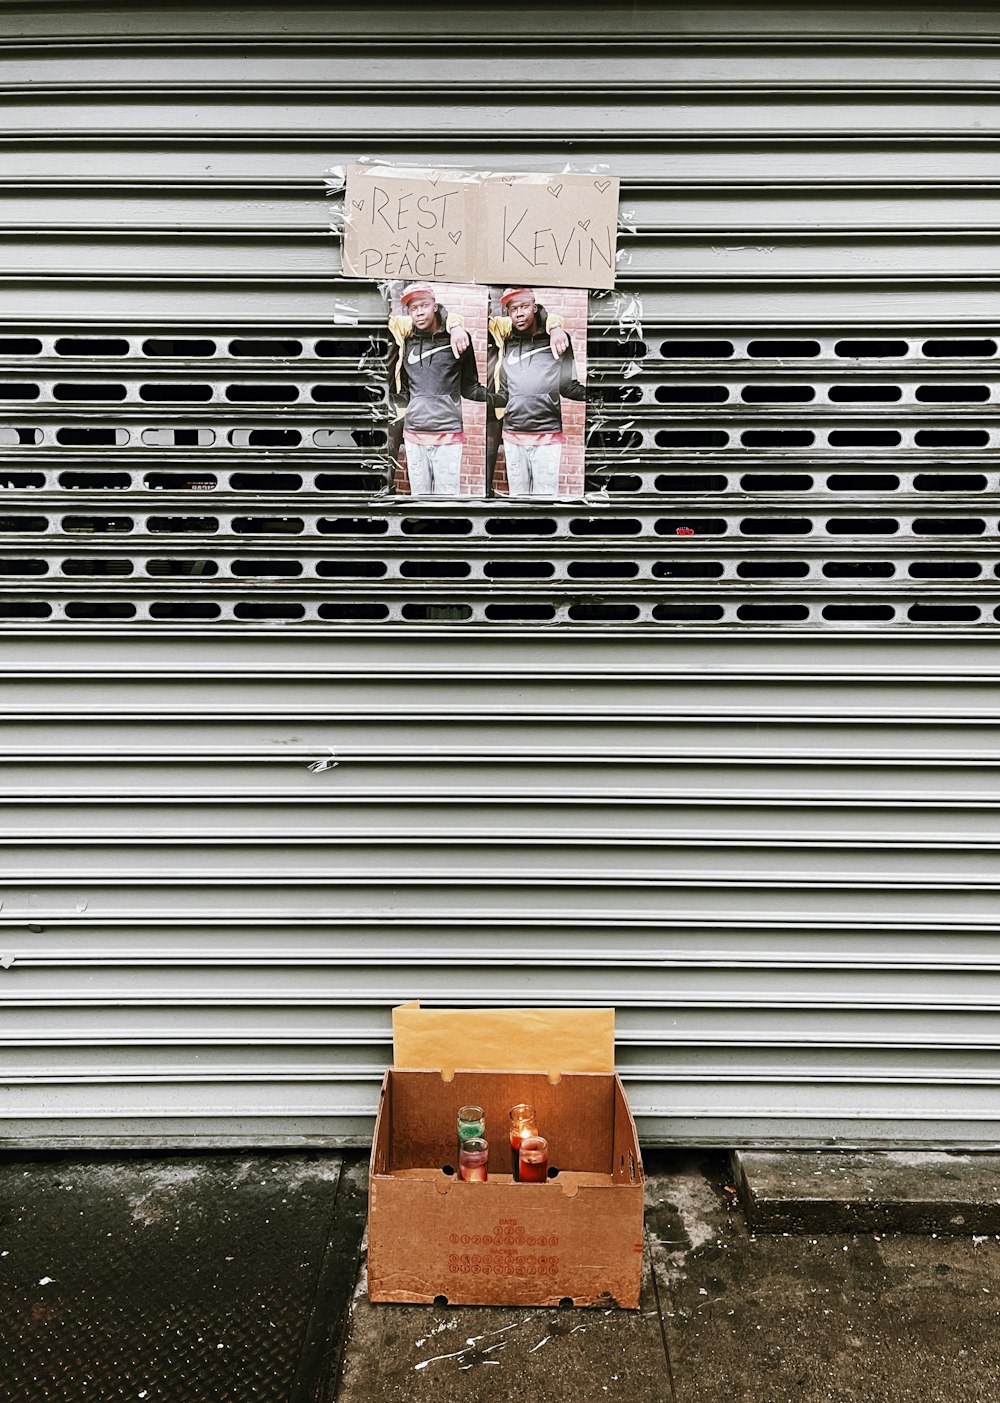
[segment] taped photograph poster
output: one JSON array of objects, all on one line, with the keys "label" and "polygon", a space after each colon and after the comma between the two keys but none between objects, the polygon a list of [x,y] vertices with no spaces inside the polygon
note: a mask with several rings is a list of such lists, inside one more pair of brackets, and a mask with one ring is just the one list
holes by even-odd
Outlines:
[{"label": "taped photograph poster", "polygon": [[414,496],[482,497],[486,491],[486,422],[488,393],[484,382],[486,358],[486,303],[483,289],[473,284],[437,284],[422,279],[389,283],[387,378],[387,394],[390,418],[388,450],[395,469],[393,491]]},{"label": "taped photograph poster", "polygon": [[517,497],[578,497],[584,493],[584,459],[585,455],[587,295],[585,290],[514,284],[490,287],[487,443],[487,483],[489,495]]},{"label": "taped photograph poster", "polygon": [[415,496],[581,497],[585,489],[586,364],[588,291],[615,287],[619,180],[597,174],[468,172],[442,169],[381,166],[371,163],[348,166],[344,199],[343,252],[345,274],[376,281],[389,289],[387,382],[394,491]]}]

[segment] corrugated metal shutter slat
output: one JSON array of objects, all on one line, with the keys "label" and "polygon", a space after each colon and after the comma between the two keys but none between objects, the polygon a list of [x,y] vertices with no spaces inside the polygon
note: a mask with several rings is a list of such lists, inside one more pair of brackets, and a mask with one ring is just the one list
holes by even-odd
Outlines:
[{"label": "corrugated metal shutter slat", "polygon": [[[536,8],[520,41],[496,8],[470,9],[464,36],[449,12],[342,8],[243,9],[21,7],[0,50],[6,120],[0,196],[0,395],[3,832],[0,926],[4,1141],[19,1144],[358,1144],[369,1131],[396,1001],[614,1003],[623,1070],[645,1142],[996,1144],[997,724],[998,517],[997,34],[985,9],[883,13],[859,5],[742,11],[650,5],[622,13]],[[631,212],[619,296],[592,304],[606,440],[590,445],[590,504],[508,509],[532,530],[515,542],[524,578],[498,581],[490,567],[515,556],[490,504],[373,503],[380,475],[368,406],[313,397],[316,386],[351,392],[382,309],[372,286],[342,282],[320,176],[326,165],[363,154],[526,170],[608,162]],[[469,564],[466,578],[413,583],[409,561]],[[680,577],[668,548],[680,519],[699,528]],[[552,611],[547,625],[504,626],[496,604]],[[234,403],[228,389],[278,385],[286,401]],[[151,383],[197,388],[189,403],[143,399]],[[331,601],[385,612],[352,625],[322,610]],[[580,516],[628,524],[618,535],[580,536]]]}]

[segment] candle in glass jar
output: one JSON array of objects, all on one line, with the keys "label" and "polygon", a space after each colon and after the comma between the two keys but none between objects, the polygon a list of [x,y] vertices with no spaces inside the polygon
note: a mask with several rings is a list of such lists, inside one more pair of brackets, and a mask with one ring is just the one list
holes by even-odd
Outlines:
[{"label": "candle in glass jar", "polygon": [[482,1107],[474,1105],[465,1105],[459,1108],[457,1115],[457,1140],[459,1155],[464,1142],[472,1138],[485,1139],[485,1114]]},{"label": "candle in glass jar", "polygon": [[519,1171],[519,1151],[522,1140],[525,1136],[538,1134],[535,1108],[525,1102],[512,1107],[509,1113],[509,1138],[511,1150],[512,1173],[514,1180],[518,1181]]},{"label": "candle in glass jar", "polygon": [[523,1183],[539,1183],[547,1180],[549,1164],[547,1140],[539,1136],[526,1136],[522,1138],[519,1150],[519,1181]]},{"label": "candle in glass jar", "polygon": [[485,1182],[488,1178],[488,1144],[486,1140],[478,1137],[472,1137],[462,1142],[459,1154],[458,1176],[460,1180],[471,1182]]}]

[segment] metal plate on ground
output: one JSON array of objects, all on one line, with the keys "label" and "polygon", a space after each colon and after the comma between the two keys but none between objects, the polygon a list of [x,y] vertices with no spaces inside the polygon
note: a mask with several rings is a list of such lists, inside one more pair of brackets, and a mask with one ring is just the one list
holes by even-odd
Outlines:
[{"label": "metal plate on ground", "polygon": [[9,1156],[0,1163],[0,1326],[6,1346],[0,1355],[0,1396],[28,1403],[134,1399],[178,1403],[185,1399],[295,1403],[331,1397],[363,1223],[364,1179],[339,1154],[307,1153],[263,1156],[212,1154],[196,1156]]}]

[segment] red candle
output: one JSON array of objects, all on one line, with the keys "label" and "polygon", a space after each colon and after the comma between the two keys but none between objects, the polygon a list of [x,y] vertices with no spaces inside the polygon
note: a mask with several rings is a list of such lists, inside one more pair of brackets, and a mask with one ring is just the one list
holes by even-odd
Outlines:
[{"label": "red candle", "polygon": [[547,1141],[542,1136],[526,1136],[522,1138],[519,1150],[519,1180],[523,1183],[538,1183],[547,1181],[549,1164]]},{"label": "red candle", "polygon": [[467,1182],[486,1182],[488,1178],[488,1144],[484,1138],[469,1138],[463,1142],[460,1148],[458,1172],[460,1179]]},{"label": "red candle", "polygon": [[535,1109],[525,1102],[512,1107],[509,1113],[509,1136],[511,1151],[512,1175],[516,1182],[519,1176],[519,1151],[524,1137],[538,1134]]}]

